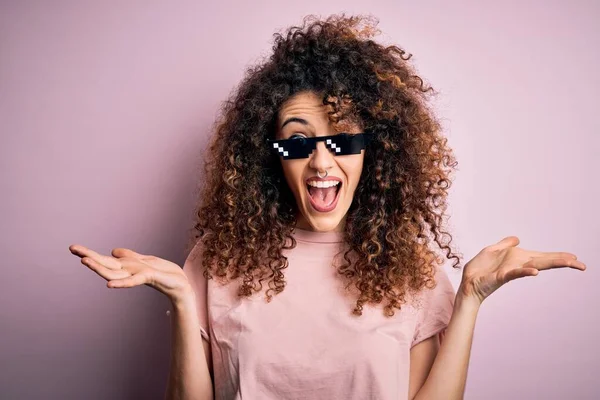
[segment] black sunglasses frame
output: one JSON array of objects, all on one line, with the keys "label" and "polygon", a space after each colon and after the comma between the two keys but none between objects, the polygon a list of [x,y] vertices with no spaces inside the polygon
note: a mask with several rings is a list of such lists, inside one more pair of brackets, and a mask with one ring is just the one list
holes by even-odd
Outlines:
[{"label": "black sunglasses frame", "polygon": [[308,158],[312,152],[316,149],[317,142],[324,141],[328,149],[336,156],[356,154],[360,154],[361,150],[365,149],[368,144],[373,138],[373,133],[369,132],[355,133],[350,133],[342,132],[334,135],[310,137],[300,137],[289,139],[283,139],[279,140],[267,139],[267,143],[272,151],[279,155],[284,159],[295,159]]}]

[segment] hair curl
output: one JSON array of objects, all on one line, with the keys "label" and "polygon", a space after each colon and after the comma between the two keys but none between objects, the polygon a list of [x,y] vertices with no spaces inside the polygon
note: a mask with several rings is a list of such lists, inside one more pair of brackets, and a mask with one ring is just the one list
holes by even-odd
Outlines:
[{"label": "hair curl", "polygon": [[312,15],[306,16],[302,27],[292,26],[285,36],[276,32],[272,54],[269,59],[247,69],[246,75],[235,92],[223,103],[204,165],[206,182],[197,208],[193,242],[201,238],[204,248],[202,263],[205,278],[241,279],[238,296],[247,296],[262,290],[262,282],[268,278],[267,301],[285,289],[283,270],[289,265],[281,250],[297,246],[291,234],[295,225],[298,208],[283,174],[280,161],[266,146],[266,138],[274,138],[278,111],[284,101],[294,94],[309,90],[323,96],[323,103],[333,107],[329,117],[333,124],[342,123],[347,117],[358,118],[365,129],[374,133],[374,138],[365,152],[363,171],[346,219],[344,241],[349,247],[337,272],[360,291],[353,313],[361,316],[364,303],[379,304],[386,298],[385,315],[390,316],[405,303],[407,293],[418,293],[423,287],[434,288],[435,264],[442,265],[443,259],[430,247],[433,242],[446,253],[446,257],[455,259],[454,267],[459,269],[460,259],[451,249],[452,236],[442,229],[451,172],[457,163],[441,132],[441,127],[427,103],[433,88],[427,87],[408,62],[411,56],[395,45],[385,47],[369,39],[377,33],[377,18],[339,14],[320,20]]}]

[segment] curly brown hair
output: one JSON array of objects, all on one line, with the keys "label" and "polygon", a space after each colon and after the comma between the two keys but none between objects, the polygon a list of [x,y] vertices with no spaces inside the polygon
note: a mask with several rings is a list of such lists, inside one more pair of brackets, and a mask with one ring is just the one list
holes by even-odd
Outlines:
[{"label": "curly brown hair", "polygon": [[441,229],[450,182],[449,175],[457,163],[441,132],[441,126],[428,105],[428,97],[435,93],[431,87],[427,88],[408,61],[412,57],[396,45],[385,47],[369,39],[377,33],[378,20],[372,17],[337,14],[322,20],[312,15],[305,17],[301,27],[293,26],[283,35],[276,32],[272,54],[269,59],[247,69],[246,75],[235,92],[223,103],[204,165],[205,185],[197,209],[197,219],[188,249],[201,238],[204,248],[202,262],[205,278],[212,279],[212,273],[226,281],[240,279],[239,296],[249,296],[262,290],[262,281],[268,278],[267,301],[285,289],[284,270],[289,264],[281,250],[296,247],[292,232],[295,226],[298,207],[283,175],[280,159],[267,148],[266,139],[274,137],[278,110],[290,96],[303,91],[312,91],[322,96],[324,105],[331,107],[330,120],[334,125],[357,117],[365,129],[375,134],[365,154],[363,171],[351,205],[347,213],[343,238],[348,248],[337,272],[360,291],[353,313],[361,316],[364,303],[378,304],[386,297],[385,315],[390,316],[406,302],[407,293],[416,294],[424,287],[435,287],[435,267],[444,261],[431,246],[434,241],[447,257],[455,259],[454,268],[460,268],[460,258],[450,247],[452,236]]}]

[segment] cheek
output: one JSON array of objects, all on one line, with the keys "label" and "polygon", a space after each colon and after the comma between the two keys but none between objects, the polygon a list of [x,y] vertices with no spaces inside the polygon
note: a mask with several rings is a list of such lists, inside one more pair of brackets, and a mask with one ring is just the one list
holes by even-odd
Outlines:
[{"label": "cheek", "polygon": [[282,160],[282,167],[285,178],[288,185],[293,193],[297,192],[299,183],[300,183],[302,176],[302,172],[304,167],[304,163],[300,160]]},{"label": "cheek", "polygon": [[355,188],[358,184],[363,168],[364,157],[361,153],[360,157],[359,155],[354,156],[357,158],[345,160],[344,164],[340,165],[346,175],[349,182],[351,188]]}]

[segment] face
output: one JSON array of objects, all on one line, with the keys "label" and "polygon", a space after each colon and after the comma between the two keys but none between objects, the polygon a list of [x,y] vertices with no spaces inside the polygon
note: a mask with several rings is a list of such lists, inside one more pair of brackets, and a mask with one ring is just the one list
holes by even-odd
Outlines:
[{"label": "face", "polygon": [[[335,155],[327,148],[325,142],[318,141],[315,149],[308,158],[292,159],[280,158],[285,178],[294,196],[298,206],[297,224],[299,228],[316,231],[343,231],[347,212],[350,206],[362,172],[364,156],[364,148],[359,154]],[[331,105],[322,105],[322,98],[313,92],[301,92],[288,99],[282,106],[278,114],[275,140],[288,139],[295,137],[310,137],[334,135],[341,132],[352,133],[363,133],[359,124],[351,122],[340,124],[336,131],[333,123],[329,121],[327,112],[332,110]],[[317,176],[317,172],[323,177],[327,170],[327,176],[322,179]]]}]

